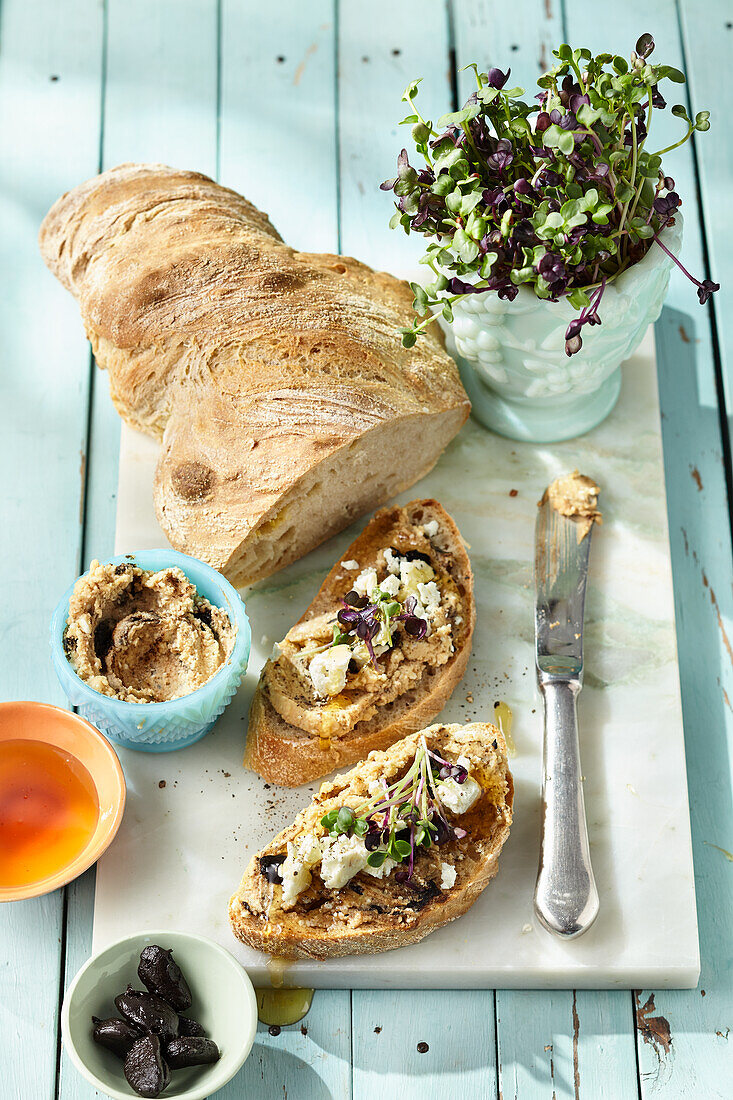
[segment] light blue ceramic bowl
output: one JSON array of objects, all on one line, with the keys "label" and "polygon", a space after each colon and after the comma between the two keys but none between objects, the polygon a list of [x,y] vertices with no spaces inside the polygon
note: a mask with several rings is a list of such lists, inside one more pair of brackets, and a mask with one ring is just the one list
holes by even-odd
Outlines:
[{"label": "light blue ceramic bowl", "polygon": [[111,563],[131,562],[144,570],[155,571],[171,566],[179,567],[202,595],[214,605],[225,610],[237,629],[235,644],[227,662],[212,679],[195,691],[179,699],[155,703],[132,703],[110,698],[97,692],[80,679],[67,659],[62,644],[73,585],[65,593],[54,612],[51,625],[51,649],[54,668],[70,704],[113,741],[128,748],[149,752],[167,752],[192,744],[206,735],[232,699],[246,670],[250,652],[251,632],[244,604],[234,587],[214,569],[198,560],[169,549],[143,551],[114,558]]}]

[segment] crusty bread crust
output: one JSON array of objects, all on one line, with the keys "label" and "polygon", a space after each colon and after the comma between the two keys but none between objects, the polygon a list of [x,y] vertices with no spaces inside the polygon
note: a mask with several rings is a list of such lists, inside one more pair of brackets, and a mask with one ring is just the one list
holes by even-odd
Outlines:
[{"label": "crusty bread crust", "polygon": [[[383,749],[423,727],[438,714],[463,676],[470,656],[475,617],[472,571],[463,540],[454,521],[436,500],[427,499],[410,502],[405,508],[393,507],[380,510],[342,556],[342,560],[356,559],[362,567],[375,560],[379,550],[390,543],[390,532],[406,524],[417,525],[437,520],[441,532],[436,541],[444,550],[443,564],[449,563],[451,575],[463,600],[462,623],[455,629],[453,654],[445,664],[431,670],[420,685],[382,708],[370,719],[357,723],[347,736],[323,740],[287,723],[271,704],[262,676],[251,704],[244,764],[269,781],[285,787],[296,787],[363,758],[374,749]],[[297,622],[301,623],[337,606],[337,597],[345,592],[346,572],[338,561],[330,571],[312,602]]]},{"label": "crusty bread crust", "polygon": [[153,487],[157,517],[173,546],[216,567],[238,586],[270,575],[425,475],[468,416],[470,404],[436,325],[410,349],[403,348],[399,331],[414,320],[410,285],[348,257],[297,252],[283,242],[266,215],[241,196],[201,174],[157,165],[125,164],[102,173],[59,198],[42,222],[39,240],[44,261],[77,300],[98,365],[109,372],[111,398],[125,421],[162,441]]},{"label": "crusty bread crust", "polygon": [[373,752],[353,770],[323,785],[311,804],[296,817],[295,821],[250,861],[239,889],[230,900],[229,914],[235,936],[249,946],[275,956],[316,959],[382,952],[415,943],[468,910],[498,870],[499,854],[508,836],[512,818],[513,782],[507,759],[506,743],[499,729],[490,724],[474,723],[467,725],[435,725],[423,731],[429,746],[454,758],[463,753],[475,764],[486,792],[471,815],[468,839],[452,843],[470,845],[470,855],[456,863],[457,884],[420,908],[373,914],[361,911],[359,894],[349,895],[349,905],[354,918],[344,922],[334,919],[309,927],[307,911],[282,910],[271,896],[263,905],[263,887],[258,858],[284,851],[286,842],[317,826],[322,815],[351,797],[364,795],[372,778],[397,773],[413,759],[420,732],[409,736],[383,752]]}]

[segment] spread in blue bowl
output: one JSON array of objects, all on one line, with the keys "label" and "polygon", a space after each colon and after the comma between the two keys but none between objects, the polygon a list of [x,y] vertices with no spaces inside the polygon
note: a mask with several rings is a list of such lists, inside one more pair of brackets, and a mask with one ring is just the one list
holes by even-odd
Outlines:
[{"label": "spread in blue bowl", "polygon": [[249,658],[251,638],[246,608],[233,586],[208,565],[172,550],[161,549],[120,556],[103,565],[96,563],[64,595],[54,613],[51,626],[52,659],[57,676],[72,706],[114,741],[130,748],[152,752],[168,751],[194,743],[210,730],[237,690]]}]

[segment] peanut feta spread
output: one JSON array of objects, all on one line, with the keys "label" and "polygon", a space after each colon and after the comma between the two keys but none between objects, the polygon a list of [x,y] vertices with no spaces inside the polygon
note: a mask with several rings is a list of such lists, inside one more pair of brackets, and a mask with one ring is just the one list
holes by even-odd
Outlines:
[{"label": "peanut feta spread", "polygon": [[561,515],[575,520],[578,526],[578,542],[581,542],[591,529],[594,522],[601,524],[602,516],[598,508],[598,497],[601,491],[598,485],[589,477],[581,474],[576,470],[570,474],[564,475],[551,482],[539,504],[549,502],[550,506]]},{"label": "peanut feta spread", "polygon": [[454,634],[462,622],[460,594],[430,541],[439,531],[437,520],[423,526],[421,536],[413,540],[421,549],[382,547],[373,564],[364,565],[354,560],[342,561],[344,592],[338,606],[293,626],[279,646],[280,653],[266,664],[263,675],[269,698],[276,711],[290,724],[320,737],[342,736],[420,682],[426,671],[444,665],[455,651]]},{"label": "peanut feta spread", "polygon": [[226,612],[206,601],[179,568],[168,568],[155,572],[142,570],[131,562],[103,565],[93,560],[89,572],[78,580],[72,593],[63,644],[68,660],[80,678],[99,693],[128,702],[160,702],[187,695],[210,680],[228,659],[234,645],[236,629]]},{"label": "peanut feta spread", "polygon": [[[419,755],[401,785],[377,784],[370,788],[370,800],[361,807],[344,807],[321,820],[321,829],[304,833],[287,843],[285,857],[272,857],[262,863],[261,872],[273,886],[279,884],[282,889],[280,905],[283,910],[293,909],[300,895],[310,888],[316,873],[326,891],[339,891],[361,872],[375,879],[385,879],[398,867],[407,878],[408,850],[413,849],[409,859],[410,873],[415,857],[424,857],[433,844],[466,836],[465,830],[453,828],[444,814],[447,810],[453,819],[469,812],[483,794],[482,787],[470,773],[471,762],[461,754],[453,765],[444,760],[434,763],[427,754],[424,768]],[[421,793],[425,810],[424,778],[427,765],[437,769],[441,764],[448,775],[439,782],[427,782],[434,795],[428,816],[421,822],[419,816]],[[458,874],[454,865],[438,858],[436,864],[442,891],[451,890]],[[408,809],[408,816],[401,816],[393,807],[401,799]],[[412,789],[406,786],[415,771]],[[360,812],[368,813],[368,817],[360,817]]]}]

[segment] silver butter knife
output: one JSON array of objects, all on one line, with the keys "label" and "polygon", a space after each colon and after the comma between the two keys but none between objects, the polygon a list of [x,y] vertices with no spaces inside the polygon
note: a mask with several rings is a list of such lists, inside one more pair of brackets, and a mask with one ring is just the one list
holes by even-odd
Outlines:
[{"label": "silver butter knife", "polygon": [[[590,858],[580,763],[577,711],[577,698],[582,686],[583,662],[583,620],[589,554],[597,502],[598,486],[575,472],[551,485],[539,506],[536,528],[535,551],[535,631],[537,676],[544,704],[542,831],[539,869],[535,891],[534,906],[538,919],[547,930],[566,939],[577,937],[589,928],[598,914],[599,900]],[[561,514],[574,511],[573,498],[577,504],[577,515]]]}]

